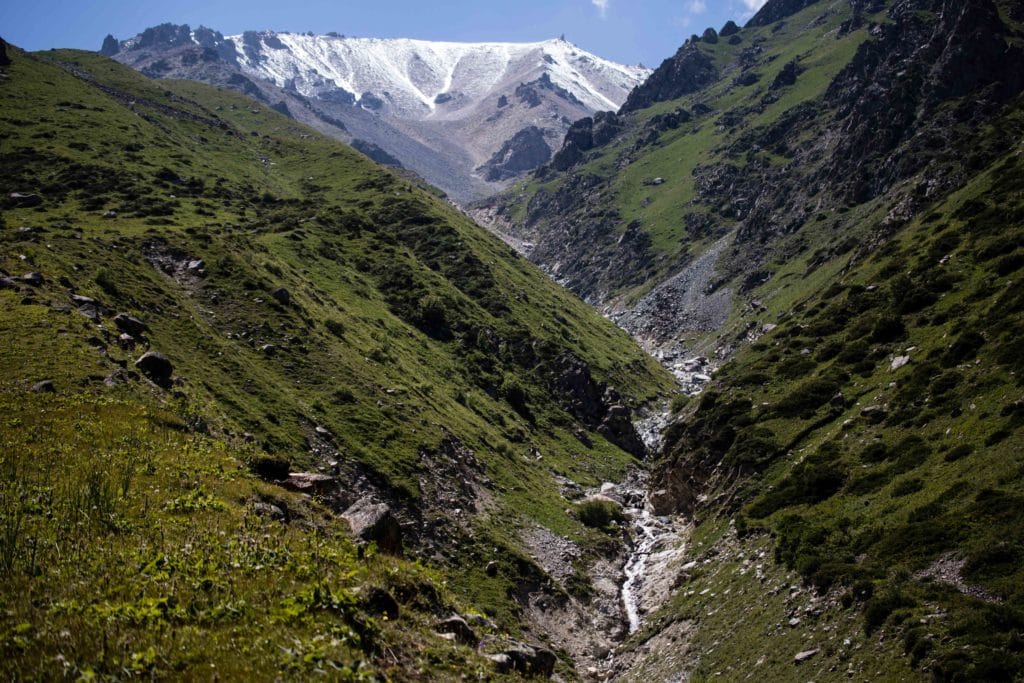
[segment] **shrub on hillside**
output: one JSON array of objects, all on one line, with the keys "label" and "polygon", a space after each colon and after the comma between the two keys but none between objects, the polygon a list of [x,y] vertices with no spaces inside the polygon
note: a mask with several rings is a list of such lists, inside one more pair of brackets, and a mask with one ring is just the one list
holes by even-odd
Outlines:
[{"label": "shrub on hillside", "polygon": [[794,418],[810,418],[822,406],[826,404],[836,395],[840,388],[838,384],[830,379],[816,378],[802,383],[793,391],[778,402],[774,407],[774,412],[781,417]]},{"label": "shrub on hillside", "polygon": [[620,506],[609,500],[591,499],[580,503],[577,507],[577,513],[580,520],[586,527],[604,529],[614,522],[620,522],[625,520]]}]

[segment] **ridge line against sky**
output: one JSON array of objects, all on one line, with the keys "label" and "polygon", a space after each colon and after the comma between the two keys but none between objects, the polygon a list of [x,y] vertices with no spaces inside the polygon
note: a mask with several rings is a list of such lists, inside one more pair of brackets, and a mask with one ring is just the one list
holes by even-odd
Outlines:
[{"label": "ridge line against sky", "polygon": [[372,3],[354,0],[309,0],[299,3],[263,0],[172,0],[158,4],[131,0],[37,0],[32,3],[0,2],[0,37],[28,51],[64,47],[98,50],[107,33],[123,40],[161,23],[204,25],[228,35],[250,30],[267,30],[324,33],[333,31],[351,36],[473,42],[537,42],[564,34],[566,38],[598,56],[625,64],[641,63],[653,67],[672,55],[689,36],[710,27],[719,29],[729,18],[743,24],[766,0],[517,0],[513,2],[482,2],[478,0],[451,0],[436,4],[413,0],[376,0]]}]

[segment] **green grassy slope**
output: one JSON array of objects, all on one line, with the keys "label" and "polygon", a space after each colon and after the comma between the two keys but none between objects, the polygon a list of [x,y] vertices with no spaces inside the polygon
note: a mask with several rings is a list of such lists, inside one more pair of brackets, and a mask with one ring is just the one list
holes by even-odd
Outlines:
[{"label": "green grassy slope", "polygon": [[[823,13],[818,5],[802,11],[783,24],[742,30],[740,43],[730,44],[725,38],[714,44],[700,43],[695,47],[709,57],[719,75],[712,84],[680,98],[656,103],[625,116],[625,130],[611,142],[587,152],[583,161],[565,173],[549,173],[522,181],[501,195],[481,203],[499,208],[499,214],[513,223],[513,232],[538,243],[574,223],[610,216],[614,243],[629,226],[636,225],[648,241],[645,253],[653,264],[636,284],[636,273],[621,268],[602,274],[604,288],[594,291],[589,283],[579,292],[587,297],[598,293],[603,299],[633,302],[732,230],[751,209],[736,199],[755,200],[760,187],[753,183],[730,188],[731,198],[714,197],[701,191],[702,172],[722,167],[768,173],[783,170],[795,160],[789,149],[799,147],[802,134],[813,138],[812,126],[803,131],[785,130],[785,140],[774,148],[749,145],[755,133],[782,124],[803,106],[818,107],[831,82],[869,36],[867,24],[840,34],[838,29],[851,19],[851,8],[840,2]],[[599,178],[601,193],[585,202],[564,197],[567,177]],[[801,72],[795,84],[776,89],[770,86],[786,64],[797,61]],[[667,127],[658,120],[681,110],[689,118]],[[741,73],[757,76],[753,83],[737,82]]]},{"label": "green grassy slope", "polygon": [[[798,574],[814,591],[843,605],[865,635],[898,643],[897,655],[941,680],[1010,680],[1022,670],[1019,639],[1024,623],[1023,519],[1024,423],[1020,334],[1024,321],[1019,276],[1022,265],[1024,173],[1020,145],[929,214],[905,227],[885,248],[848,268],[828,289],[799,301],[785,321],[725,366],[711,389],[667,437],[672,445],[659,469],[666,481],[686,471],[700,479],[715,476],[713,506],[696,514],[709,521],[733,518],[739,535],[756,544],[770,534],[776,560]],[[748,636],[754,652],[768,646],[757,633]],[[746,606],[732,602],[723,611],[744,612]]]},{"label": "green grassy slope", "polygon": [[[738,296],[724,328],[685,336],[738,351],[699,400],[682,401],[653,484],[661,509],[692,514],[704,547],[693,550],[702,567],[679,578],[684,587],[630,645],[647,671],[666,676],[679,673],[655,644],[660,634],[685,625],[695,676],[732,678],[745,671],[768,680],[839,680],[854,679],[1019,680],[1024,668],[1020,633],[1024,632],[1024,521],[1021,517],[1024,464],[1020,275],[1024,260],[1021,69],[1023,13],[1018,3],[816,3],[774,25],[742,29],[737,43],[690,44],[714,62],[719,78],[694,93],[621,116],[624,131],[567,172],[542,174],[492,204],[536,243],[595,216],[612,216],[610,246],[632,225],[647,234],[655,265],[640,285],[608,273],[610,292],[627,303],[644,294],[726,234],[732,243],[718,263],[717,288],[729,287]],[[584,176],[597,188],[584,207],[558,193]],[[799,66],[795,82],[772,89],[775,77],[791,62]],[[652,125],[681,110],[690,117],[664,129]],[[793,662],[799,651],[818,650],[804,665]],[[751,606],[759,587],[770,592]]]},{"label": "green grassy slope", "polygon": [[[432,553],[451,573],[453,589],[499,618],[501,629],[518,630],[513,591],[529,560],[481,587],[476,572],[499,551],[516,558],[518,526],[536,522],[586,543],[600,538],[568,513],[553,474],[590,486],[619,476],[634,459],[597,432],[598,423],[567,411],[568,397],[554,390],[561,370],[571,360],[590,368],[593,392],[614,386],[626,405],[638,406],[669,390],[672,381],[624,335],[441,200],[350,150],[240,96],[192,83],[154,82],[95,54],[67,51],[30,55],[9,49],[13,60],[0,81],[0,173],[5,193],[33,194],[37,199],[8,199],[0,228],[0,269],[11,277],[0,290],[0,392],[12,410],[5,424],[3,519],[12,548],[4,582],[3,643],[11,671],[25,674],[62,653],[72,666],[112,674],[126,657],[138,655],[158,672],[208,665],[188,654],[208,633],[206,617],[163,613],[155,617],[108,616],[120,631],[101,641],[93,628],[108,603],[175,596],[188,581],[158,574],[151,592],[139,593],[141,555],[103,564],[103,549],[168,534],[151,554],[181,555],[190,543],[220,567],[232,557],[208,534],[218,530],[234,542],[248,523],[238,501],[268,490],[236,465],[281,462],[292,470],[337,472],[347,482],[328,502],[338,506],[367,487],[394,506],[414,544],[435,538]],[[306,565],[331,567],[293,590],[257,595],[250,579],[224,590],[265,616],[276,635],[251,646],[264,653],[239,666],[289,668],[275,657],[284,638],[306,639],[307,618],[278,619],[275,610],[291,599],[354,624],[344,593],[301,597],[320,580],[340,591],[407,568],[357,564],[330,522],[285,532]],[[96,487],[120,522],[91,525],[75,556],[49,541],[69,528],[50,519],[50,506],[85,506],[38,497],[50,486],[48,462],[69,461],[67,489],[72,500]],[[337,638],[292,647],[299,666],[364,658],[386,668],[385,649],[363,647],[340,626]],[[160,388],[135,374],[133,362],[147,348],[165,353],[174,366],[174,385]],[[76,609],[90,616],[88,634],[71,627],[74,657],[62,650],[59,633],[36,633],[39,619],[58,624]],[[119,341],[113,313],[135,315],[149,327],[136,341]],[[118,446],[109,451],[76,437],[85,421]],[[182,639],[183,659],[167,654],[173,640],[153,640],[161,628]],[[30,386],[51,379],[57,396],[26,399]],[[91,297],[99,318],[84,317],[72,295]],[[213,458],[221,468],[192,477],[180,474]],[[148,432],[154,409],[175,425]],[[67,572],[78,572],[67,596],[56,589]],[[229,634],[252,615],[226,615]],[[43,274],[42,285],[16,280],[29,270]],[[467,459],[453,472],[446,461],[454,450]],[[289,562],[275,560],[271,572],[291,572]],[[97,590],[105,571],[116,586]],[[330,546],[331,559],[316,558],[319,546]],[[418,666],[399,656],[407,676]]]}]

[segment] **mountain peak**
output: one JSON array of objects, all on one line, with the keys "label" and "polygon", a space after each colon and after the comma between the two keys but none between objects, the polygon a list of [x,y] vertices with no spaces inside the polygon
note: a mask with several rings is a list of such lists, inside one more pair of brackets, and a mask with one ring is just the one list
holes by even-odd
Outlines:
[{"label": "mountain peak", "polygon": [[[151,27],[129,40],[105,39],[102,52],[153,77],[201,80],[238,90],[308,124],[369,149],[378,149],[463,202],[495,191],[494,182],[506,183],[510,168],[517,173],[533,170],[522,165],[545,158],[543,148],[557,149],[572,122],[600,111],[616,110],[651,72],[648,68],[613,63],[574,44],[563,36],[528,43],[431,41],[413,38],[354,37],[335,32],[321,34],[252,29],[229,37],[208,27],[168,24]],[[530,128],[529,150],[496,174],[479,170],[523,145],[522,131]]]}]

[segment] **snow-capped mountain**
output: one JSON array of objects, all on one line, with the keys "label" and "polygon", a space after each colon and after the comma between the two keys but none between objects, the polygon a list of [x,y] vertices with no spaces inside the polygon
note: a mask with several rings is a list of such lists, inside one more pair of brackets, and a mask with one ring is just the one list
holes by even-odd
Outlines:
[{"label": "snow-capped mountain", "polygon": [[121,42],[108,38],[102,51],[153,76],[199,79],[238,89],[322,130],[354,142],[362,151],[378,149],[415,171],[463,202],[491,192],[507,180],[546,162],[572,122],[601,110],[617,110],[629,93],[651,73],[643,67],[627,67],[595,56],[563,39],[532,43],[459,43],[252,31],[228,37],[210,29],[164,24]]},{"label": "snow-capped mountain", "polygon": [[401,39],[352,38],[285,33],[261,33],[230,37],[239,48],[237,58],[244,72],[313,97],[337,89],[350,93],[358,103],[366,95],[382,96],[395,115],[407,118],[450,117],[470,104],[479,102],[495,91],[532,80],[547,72],[553,84],[563,88],[591,111],[617,109],[631,90],[645,77],[647,71],[641,67],[626,67],[597,57],[561,39],[526,44],[504,43],[456,43]]}]

